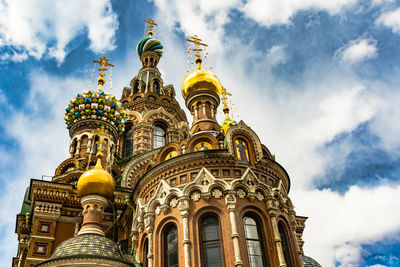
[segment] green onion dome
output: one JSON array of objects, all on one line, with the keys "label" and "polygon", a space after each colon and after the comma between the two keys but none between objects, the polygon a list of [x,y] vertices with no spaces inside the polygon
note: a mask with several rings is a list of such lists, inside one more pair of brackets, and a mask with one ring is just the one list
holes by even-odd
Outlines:
[{"label": "green onion dome", "polygon": [[148,51],[152,51],[158,54],[159,57],[161,57],[163,53],[163,47],[160,41],[153,37],[145,37],[138,43],[137,48],[137,52],[140,58],[142,54]]},{"label": "green onion dome", "polygon": [[95,91],[92,90],[79,94],[71,100],[66,109],[65,117],[64,118],[67,125],[67,129],[70,129],[73,124],[81,120],[90,119],[95,119],[104,121],[109,123],[114,126],[119,133],[123,131],[125,126],[126,121],[126,117],[124,109],[121,103],[116,100],[115,96],[108,94],[101,90]]}]

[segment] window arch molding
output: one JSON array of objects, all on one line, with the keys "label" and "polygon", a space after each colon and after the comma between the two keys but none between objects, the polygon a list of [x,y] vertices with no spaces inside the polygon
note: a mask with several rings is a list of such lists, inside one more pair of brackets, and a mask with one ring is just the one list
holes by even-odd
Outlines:
[{"label": "window arch molding", "polygon": [[290,228],[288,225],[286,218],[282,217],[278,217],[277,223],[279,235],[280,235],[282,248],[286,264],[287,267],[293,267],[296,261],[295,254],[294,241],[296,240],[293,240],[292,235],[289,230]]},{"label": "window arch molding", "polygon": [[238,213],[237,225],[239,236],[244,241],[240,243],[241,252],[242,251],[246,252],[242,254],[244,258],[242,259],[248,262],[247,245],[245,239],[245,235],[243,222],[243,218],[248,215],[253,216],[258,218],[261,226],[260,229],[263,240],[264,249],[265,255],[265,259],[268,263],[270,267],[275,266],[279,266],[279,262],[276,261],[277,257],[277,252],[274,238],[274,234],[270,217],[266,210],[265,202],[261,202],[255,201],[252,206],[244,205],[236,210],[237,215]]}]

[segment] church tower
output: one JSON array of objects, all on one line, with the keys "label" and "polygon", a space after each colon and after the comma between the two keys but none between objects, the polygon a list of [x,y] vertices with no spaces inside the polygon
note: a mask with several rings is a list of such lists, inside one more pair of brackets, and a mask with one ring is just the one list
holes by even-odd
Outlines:
[{"label": "church tower", "polygon": [[[164,48],[156,36],[156,23],[150,18],[146,23],[147,35],[137,43],[137,54],[143,66],[123,90],[120,101],[103,91],[106,69],[113,66],[105,56],[94,62],[99,65],[98,89],[78,94],[68,105],[65,118],[71,139],[69,158],[59,165],[51,181],[31,180],[20,212],[17,216],[18,251],[12,267],[94,266],[189,267],[206,266],[221,267],[227,266],[244,267],[278,266],[283,267],[321,266],[316,261],[304,255],[302,235],[307,217],[297,215],[289,195],[291,184],[289,175],[255,133],[245,122],[231,120],[228,99],[230,94],[216,75],[203,64],[205,44],[198,36],[187,38],[196,68],[183,79],[181,91],[187,109],[194,118],[190,129],[185,113],[178,104],[173,85],[165,85],[158,67]],[[224,121],[219,123],[216,115],[221,102]]]}]

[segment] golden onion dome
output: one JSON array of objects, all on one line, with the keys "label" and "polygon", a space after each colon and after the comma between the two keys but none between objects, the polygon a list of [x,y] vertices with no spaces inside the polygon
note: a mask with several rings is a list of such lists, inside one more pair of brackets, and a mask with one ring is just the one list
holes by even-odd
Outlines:
[{"label": "golden onion dome", "polygon": [[182,83],[182,95],[185,100],[188,96],[194,92],[201,91],[211,91],[215,93],[220,96],[222,91],[222,87],[221,83],[216,75],[212,72],[207,70],[202,69],[198,69],[194,71],[187,74]]},{"label": "golden onion dome", "polygon": [[80,197],[91,195],[101,195],[107,198],[111,198],[114,192],[115,188],[115,183],[113,178],[110,173],[103,169],[101,163],[101,159],[103,156],[103,154],[99,152],[97,155],[98,158],[95,167],[92,169],[87,171],[82,174],[78,181],[77,186],[78,193]]}]

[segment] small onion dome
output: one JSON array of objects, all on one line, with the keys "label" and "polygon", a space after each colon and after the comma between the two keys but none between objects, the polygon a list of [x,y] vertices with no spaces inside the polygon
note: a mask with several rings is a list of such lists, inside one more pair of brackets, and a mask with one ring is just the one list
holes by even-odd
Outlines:
[{"label": "small onion dome", "polygon": [[193,71],[186,75],[182,83],[182,95],[185,100],[189,95],[194,92],[201,91],[211,91],[215,93],[220,96],[222,91],[222,87],[221,83],[216,75],[212,72],[207,70],[202,69],[198,69]]},{"label": "small onion dome", "polygon": [[145,37],[138,43],[137,48],[137,52],[140,58],[142,54],[148,51],[152,51],[158,54],[159,57],[161,57],[163,53],[163,47],[160,41],[155,38],[151,37]]},{"label": "small onion dome", "polygon": [[303,254],[302,258],[304,266],[305,267],[321,267],[321,265],[316,261],[312,258],[304,255]]},{"label": "small onion dome", "polygon": [[113,194],[115,189],[115,183],[113,178],[110,173],[103,169],[101,163],[101,159],[103,156],[103,154],[99,152],[97,155],[98,159],[94,168],[85,172],[81,175],[78,181],[77,186],[78,193],[81,198],[88,195],[100,195],[110,199]]},{"label": "small onion dome", "polygon": [[220,125],[225,134],[227,133],[228,129],[232,126],[237,124],[237,122],[229,118],[228,118],[226,119],[225,119],[223,123]]},{"label": "small onion dome", "polygon": [[109,123],[116,128],[119,133],[123,131],[125,126],[126,120],[125,112],[123,107],[121,103],[116,100],[115,96],[108,94],[101,90],[95,91],[91,90],[77,95],[76,97],[71,100],[66,109],[65,117],[64,118],[67,125],[67,129],[70,129],[73,124],[78,121],[88,119],[95,119],[104,121]]}]

